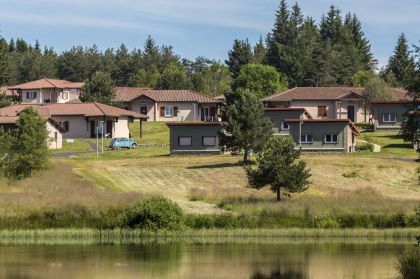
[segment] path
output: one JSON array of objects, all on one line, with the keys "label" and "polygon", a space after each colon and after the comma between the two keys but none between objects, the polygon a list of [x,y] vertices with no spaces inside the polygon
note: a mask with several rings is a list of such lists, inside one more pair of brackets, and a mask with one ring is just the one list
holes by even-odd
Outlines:
[{"label": "path", "polygon": [[74,155],[84,154],[96,152],[97,144],[94,142],[86,140],[80,139],[89,145],[90,149],[87,151],[75,151],[59,152],[51,154],[51,157],[60,158],[67,158]]}]

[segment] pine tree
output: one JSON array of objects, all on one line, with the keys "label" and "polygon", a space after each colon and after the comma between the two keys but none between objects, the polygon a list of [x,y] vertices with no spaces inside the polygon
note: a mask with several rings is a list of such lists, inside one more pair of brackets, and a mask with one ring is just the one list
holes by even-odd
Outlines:
[{"label": "pine tree", "polygon": [[253,49],[253,56],[252,63],[257,64],[262,64],[264,63],[267,52],[267,50],[264,44],[264,42],[262,36],[260,36],[260,38],[258,42],[255,45]]},{"label": "pine tree", "polygon": [[191,89],[193,85],[189,78],[185,69],[181,64],[177,63],[169,63],[163,71],[159,77],[156,88],[161,89]]},{"label": "pine tree", "polygon": [[130,68],[130,59],[127,47],[123,44],[121,44],[119,48],[116,51],[115,57],[115,61],[116,65],[115,70],[112,74],[112,77],[114,81],[115,81],[117,86],[127,86],[132,75],[133,74]]},{"label": "pine tree", "polygon": [[397,45],[395,48],[393,56],[390,57],[387,67],[387,71],[391,71],[395,78],[400,85],[406,85],[408,81],[407,78],[413,75],[415,69],[415,65],[414,60],[410,53],[405,35],[402,33],[398,39]]},{"label": "pine tree", "polygon": [[244,162],[247,162],[249,153],[252,150],[258,152],[264,145],[272,135],[272,124],[270,120],[264,116],[264,109],[263,105],[255,95],[247,91],[240,93],[232,93],[233,96],[229,99],[225,114],[227,121],[224,127],[225,133],[220,135],[220,144],[225,147],[233,154],[237,154],[244,150]]},{"label": "pine tree", "polygon": [[[159,48],[156,44],[152,37],[149,35],[144,45],[143,56],[143,67],[145,67],[150,66],[154,64],[158,67],[160,66],[161,57],[160,56]],[[163,69],[159,69],[160,71]]]},{"label": "pine tree", "polygon": [[285,0],[281,0],[278,11],[276,13],[274,26],[272,32],[268,34],[266,41],[267,45],[267,55],[266,60],[267,64],[274,66],[280,73],[286,73],[288,65],[286,65],[283,51],[287,42],[287,35],[289,20],[290,13],[288,10],[287,4]]},{"label": "pine tree", "polygon": [[8,84],[10,81],[11,77],[11,73],[9,67],[9,58],[8,45],[5,39],[1,37],[0,38],[0,86],[5,85],[10,85]]},{"label": "pine tree", "polygon": [[234,42],[232,49],[228,53],[228,58],[225,62],[228,66],[233,78],[236,78],[239,74],[240,71],[243,66],[248,64],[252,62],[253,57],[252,48],[248,40],[249,39],[241,40],[235,39]]},{"label": "pine tree", "polygon": [[272,191],[276,193],[277,201],[281,201],[281,189],[285,190],[287,194],[306,191],[309,187],[310,169],[307,169],[305,161],[296,161],[300,158],[301,150],[295,150],[295,143],[290,137],[284,136],[280,137],[272,138],[262,149],[257,158],[257,166],[255,169],[250,166],[246,166],[245,168],[250,186],[254,188],[259,189],[269,186]]},{"label": "pine tree", "polygon": [[320,39],[320,35],[314,20],[310,16],[304,20],[300,34],[300,44],[299,49],[301,50],[300,54],[302,66],[303,75],[298,85],[301,86],[314,86],[317,84],[318,76],[318,71],[316,62],[318,58],[317,53],[318,48],[319,50]]}]

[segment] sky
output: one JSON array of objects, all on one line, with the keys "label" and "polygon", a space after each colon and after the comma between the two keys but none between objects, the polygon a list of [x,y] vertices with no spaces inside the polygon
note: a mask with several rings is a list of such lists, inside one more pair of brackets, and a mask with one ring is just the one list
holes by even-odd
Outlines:
[{"label": "sky", "polygon": [[[91,46],[95,44],[102,50],[110,47],[115,48],[124,43],[129,49],[142,47],[147,36],[151,35],[159,45],[172,45],[176,53],[184,57],[192,59],[201,56],[223,61],[226,59],[228,50],[232,47],[233,40],[249,38],[252,43],[256,42],[261,36],[265,37],[272,28],[276,12],[280,0],[108,0],[0,0],[0,35],[7,39],[20,37],[32,43],[38,40],[43,45],[51,46],[59,52],[70,48],[74,45]],[[363,29],[371,44],[373,52],[379,63],[379,67],[385,66],[392,53],[399,35],[404,32],[410,44],[420,45],[420,0],[298,0],[304,16],[312,16],[318,23],[322,14],[327,13],[331,4],[339,7],[343,14],[349,12],[356,13],[362,23]],[[296,1],[288,1],[289,6],[293,5]]]}]

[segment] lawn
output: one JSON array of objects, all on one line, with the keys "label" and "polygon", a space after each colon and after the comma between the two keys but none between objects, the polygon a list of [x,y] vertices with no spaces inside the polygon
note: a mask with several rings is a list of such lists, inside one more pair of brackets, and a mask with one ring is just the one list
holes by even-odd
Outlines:
[{"label": "lawn", "polygon": [[356,153],[353,155],[364,155],[378,157],[403,158],[416,158],[419,156],[416,152],[411,146],[411,145],[403,140],[402,137],[395,133],[372,133],[368,132],[366,133],[362,133],[358,139],[367,141],[371,140],[372,142],[381,146],[381,153],[363,152],[359,153],[361,154]]},{"label": "lawn", "polygon": [[88,139],[72,139],[73,142],[68,142],[66,138],[65,140],[63,137],[62,145],[62,149],[57,149],[49,150],[50,153],[59,153],[63,152],[80,151],[88,151],[91,149],[89,144],[88,143]]},{"label": "lawn", "polygon": [[356,163],[353,156],[343,156],[307,155],[302,157],[307,161],[312,173],[311,187],[307,192],[287,198],[280,204],[275,201],[274,194],[267,190],[256,190],[248,188],[245,174],[238,162],[241,158],[226,155],[216,156],[150,156],[136,157],[142,150],[124,151],[120,158],[106,153],[100,160],[90,160],[87,155],[82,155],[70,160],[76,172],[94,183],[119,192],[139,193],[144,196],[163,195],[176,201],[189,212],[208,213],[216,212],[221,209],[241,213],[250,213],[265,210],[287,210],[300,215],[308,205],[315,215],[332,214],[335,210],[346,213],[359,212],[385,212],[412,211],[420,202],[420,195],[416,170],[417,163],[391,159],[360,157]]},{"label": "lawn", "polygon": [[[79,227],[101,219],[104,212],[111,211],[115,214],[125,208],[146,197],[160,195],[170,198],[180,204],[188,213],[209,214],[220,214],[229,213],[246,216],[251,219],[258,215],[277,218],[284,216],[304,216],[316,219],[333,217],[339,215],[388,214],[403,213],[412,216],[420,203],[418,164],[413,159],[418,155],[393,134],[369,134],[375,143],[380,144],[383,148],[380,154],[367,152],[343,155],[303,155],[302,159],[306,160],[312,174],[309,191],[283,198],[281,203],[276,202],[274,194],[267,189],[257,190],[248,187],[246,176],[242,167],[239,163],[241,156],[220,155],[210,156],[169,156],[169,146],[159,146],[168,142],[168,129],[164,123],[145,123],[144,139],[137,139],[139,143],[157,143],[158,146],[142,147],[132,150],[105,151],[97,160],[95,154],[83,154],[64,159],[52,159],[52,169],[31,178],[17,182],[0,181],[0,218],[4,226],[4,216],[9,216],[6,222],[24,222],[28,220],[42,220],[46,218],[31,212],[44,212],[50,218],[56,218],[53,212],[70,212],[71,216],[68,220],[88,218],[77,225]],[[138,122],[131,125],[132,134],[138,137]],[[74,147],[81,142],[76,141]]]}]

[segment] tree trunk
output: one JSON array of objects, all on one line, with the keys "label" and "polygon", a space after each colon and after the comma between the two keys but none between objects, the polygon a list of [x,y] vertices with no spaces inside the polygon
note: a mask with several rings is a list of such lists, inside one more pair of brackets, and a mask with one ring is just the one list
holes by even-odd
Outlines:
[{"label": "tree trunk", "polygon": [[278,188],[276,192],[277,196],[277,201],[280,202],[281,201],[280,188]]},{"label": "tree trunk", "polygon": [[248,151],[245,149],[243,161],[245,162],[243,163],[247,163],[248,159]]}]

